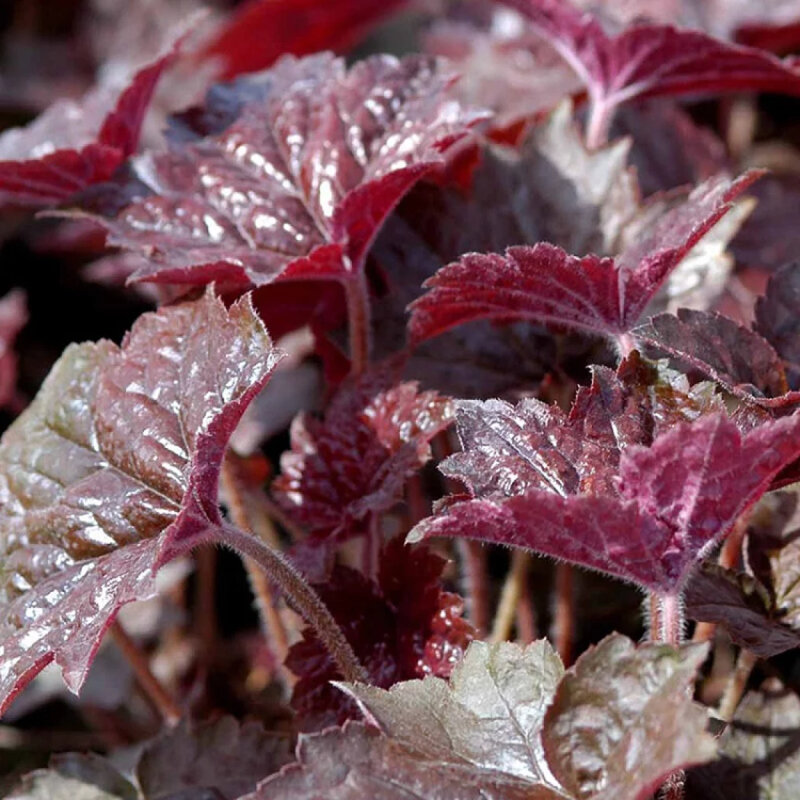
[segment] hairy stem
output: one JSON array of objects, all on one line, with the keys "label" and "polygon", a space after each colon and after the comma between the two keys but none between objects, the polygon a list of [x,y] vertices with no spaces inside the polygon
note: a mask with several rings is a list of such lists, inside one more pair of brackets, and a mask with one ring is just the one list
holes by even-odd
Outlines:
[{"label": "hairy stem", "polygon": [[[240,477],[235,457],[229,453],[223,463],[221,474],[222,487],[227,507],[235,525],[247,533],[256,535],[274,548],[277,542],[277,535],[268,517],[264,514],[258,514],[249,501],[249,494]],[[286,684],[291,686],[292,680],[291,675],[283,666],[288,650],[288,634],[278,611],[269,580],[266,574],[255,561],[245,557],[243,561],[254,596],[264,631],[267,635],[276,659],[280,665],[281,674]]]},{"label": "hairy stem", "polygon": [[569,666],[571,662],[574,637],[574,625],[575,615],[573,577],[573,569],[571,565],[564,563],[559,563],[556,567],[555,579],[552,636],[557,651],[565,666]]},{"label": "hairy stem", "polygon": [[[649,596],[650,608],[650,626],[649,637],[652,642],[663,642],[676,646],[683,642],[684,624],[684,614],[681,594],[661,594],[652,591]],[[683,800],[685,793],[685,773],[682,769],[670,774],[662,786],[659,795],[662,800]]]},{"label": "hairy stem", "polygon": [[299,572],[281,553],[273,549],[257,538],[229,524],[224,524],[217,529],[215,539],[218,543],[232,548],[255,561],[281,589],[304,618],[314,629],[317,636],[329,652],[344,679],[351,682],[369,683],[368,674],[360,663],[345,636],[328,609]]},{"label": "hairy stem", "polygon": [[181,720],[182,713],[180,708],[160,682],[151,671],[148,658],[128,635],[119,622],[115,621],[109,630],[117,646],[123,654],[133,670],[139,684],[147,697],[158,711],[169,726],[174,726]]},{"label": "hairy stem", "polygon": [[527,578],[529,562],[529,556],[524,550],[513,550],[511,564],[505,580],[495,617],[490,638],[490,642],[498,642],[507,641],[510,637],[519,600],[522,594],[523,585]]},{"label": "hairy stem", "polygon": [[731,721],[742,697],[753,669],[758,659],[750,650],[742,649],[739,654],[736,664],[723,693],[718,710],[718,716],[727,723]]},{"label": "hairy stem", "polygon": [[359,375],[365,371],[369,362],[371,339],[371,312],[369,290],[364,270],[359,267],[344,283],[347,306],[349,331],[350,355],[353,375]]}]

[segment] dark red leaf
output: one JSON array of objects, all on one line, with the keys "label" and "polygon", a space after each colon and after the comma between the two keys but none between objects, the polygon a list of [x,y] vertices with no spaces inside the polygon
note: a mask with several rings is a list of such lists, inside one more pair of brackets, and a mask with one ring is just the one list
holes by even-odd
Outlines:
[{"label": "dark red leaf", "polygon": [[107,341],[70,347],[55,367],[32,404],[4,435],[0,447],[0,517],[3,523],[0,629],[0,709],[52,659],[60,664],[69,688],[79,690],[102,636],[122,604],[153,594],[155,568],[178,552],[183,552],[221,521],[217,501],[218,474],[226,443],[242,412],[269,377],[279,357],[247,297],[227,310],[210,291],[203,299],[142,316],[119,348]]},{"label": "dark red leaf", "polygon": [[0,138],[0,204],[29,206],[41,208],[61,203],[89,186],[108,180],[125,159],[135,151],[145,113],[161,74],[176,56],[179,41],[158,58],[137,71],[122,92],[101,86],[86,95],[80,103],[64,100],[58,101],[26,128],[7,131]]},{"label": "dark red leaf", "polygon": [[582,258],[571,256],[555,245],[542,243],[529,247],[511,247],[504,254],[467,254],[459,261],[445,267],[425,284],[431,290],[413,304],[409,327],[413,340],[421,341],[462,323],[485,318],[500,320],[528,319],[599,334],[622,335],[630,330],[669,275],[689,252],[732,207],[732,202],[759,176],[749,173],[732,183],[722,180],[709,181],[696,189],[686,202],[665,212],[615,259],[590,255]]},{"label": "dark red leaf", "polygon": [[589,135],[591,139],[602,137],[610,117],[617,106],[633,98],[661,95],[750,90],[800,94],[800,71],[793,60],[783,61],[761,50],[718,40],[698,31],[676,29],[670,26],[641,24],[626,28],[616,35],[607,34],[597,19],[576,9],[565,0],[503,0],[527,18],[562,55],[582,79],[588,90],[593,108]]},{"label": "dark red leaf", "polygon": [[405,480],[430,458],[429,441],[452,423],[451,402],[431,391],[419,393],[414,383],[400,383],[387,390],[390,379],[378,372],[342,388],[328,405],[324,421],[305,415],[296,418],[291,430],[292,450],[283,454],[281,461],[282,474],[272,483],[276,498],[295,520],[320,534],[338,535],[356,529],[370,514],[388,509],[401,498]]},{"label": "dark red leaf", "polygon": [[[765,423],[743,437],[732,422],[715,413],[691,424],[679,423],[655,439],[651,447],[629,446],[620,457],[618,495],[606,490],[600,495],[564,495],[538,488],[515,492],[516,471],[501,466],[495,473],[505,481],[491,486],[485,499],[457,500],[446,508],[446,513],[421,522],[408,537],[413,541],[435,535],[459,536],[526,548],[598,570],[662,593],[675,593],[681,589],[697,559],[725,535],[738,517],[768,489],[771,479],[798,455],[800,446],[800,416]],[[539,457],[539,451],[534,449],[530,457]]]},{"label": "dark red leaf", "polygon": [[[328,583],[315,586],[369,674],[372,685],[387,687],[399,681],[431,674],[446,677],[475,634],[470,626],[460,618],[460,597],[442,591],[439,580],[445,561],[425,548],[404,546],[400,537],[387,544],[381,555],[378,582],[371,581],[355,570],[336,566]],[[303,640],[291,647],[286,664],[298,677],[291,702],[306,730],[360,716],[353,702],[329,682],[342,678],[327,651],[310,629],[306,629]]]},{"label": "dark red leaf", "polygon": [[137,197],[108,219],[98,219],[109,230],[109,243],[147,254],[150,262],[135,275],[134,279],[202,285],[218,278],[228,283],[261,285],[279,277],[345,279],[358,272],[375,234],[396,203],[423,174],[442,163],[442,152],[463,136],[480,115],[465,112],[446,92],[452,79],[439,73],[432,58],[373,56],[347,70],[342,61],[324,53],[301,60],[285,57],[271,70],[243,80],[209,99],[215,121],[203,124],[214,133],[175,142],[167,153],[149,153],[137,163],[139,183],[121,190]]},{"label": "dark red leaf", "polygon": [[404,5],[407,0],[384,0],[378,4],[370,0],[343,0],[333,3],[322,0],[250,0],[241,5],[201,51],[202,58],[217,58],[223,61],[223,79],[229,79],[244,72],[251,72],[269,67],[284,54],[303,56],[326,50],[342,51],[356,43],[369,29],[383,18]]}]

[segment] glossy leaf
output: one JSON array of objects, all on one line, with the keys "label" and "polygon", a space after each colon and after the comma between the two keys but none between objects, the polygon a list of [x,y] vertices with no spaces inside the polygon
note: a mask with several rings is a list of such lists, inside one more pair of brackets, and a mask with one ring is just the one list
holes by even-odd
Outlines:
[{"label": "glossy leaf", "polygon": [[101,637],[122,604],[153,594],[155,566],[192,546],[221,520],[216,498],[219,469],[227,440],[248,403],[265,383],[279,358],[246,297],[227,310],[210,291],[203,299],[142,316],[119,348],[107,341],[70,346],[53,370],[32,404],[4,435],[0,447],[0,511],[3,564],[0,660],[0,703],[2,707],[43,667],[55,658],[73,692],[80,688]]},{"label": "glossy leaf", "polygon": [[664,594],[680,591],[697,560],[728,532],[735,520],[767,490],[773,477],[797,457],[800,446],[800,417],[792,417],[762,425],[744,436],[723,415],[711,414],[691,424],[680,423],[658,436],[650,447],[630,446],[620,457],[618,493],[565,495],[538,488],[504,496],[491,493],[484,499],[460,500],[455,498],[442,515],[421,522],[408,537],[412,541],[437,535],[464,537],[525,548],[598,570]]},{"label": "glossy leaf", "polygon": [[[705,732],[708,712],[693,703],[687,692],[706,653],[705,647],[689,646],[679,650],[658,644],[639,647],[617,633],[583,655],[565,675],[559,659],[546,642],[537,642],[524,649],[509,643],[494,645],[475,642],[448,683],[433,678],[399,684],[388,691],[358,684],[340,684],[345,691],[357,698],[368,719],[377,723],[390,739],[439,763],[468,764],[488,775],[499,773],[529,782],[531,797],[596,798],[645,798],[664,776],[682,765],[710,760],[716,751],[713,738]],[[663,726],[661,735],[653,735],[659,725]]]},{"label": "glossy leaf", "polygon": [[26,128],[8,130],[0,136],[0,204],[41,208],[59,204],[91,185],[107,181],[128,156],[136,150],[145,113],[161,74],[175,57],[177,44],[165,53],[137,71],[122,92],[101,86],[91,92],[79,103],[67,100],[59,100]]},{"label": "glossy leaf", "polygon": [[716,751],[715,739],[705,731],[709,712],[692,701],[690,692],[696,673],[708,654],[704,646],[690,645],[678,650],[665,645],[649,644],[636,647],[625,637],[614,634],[581,656],[560,683],[544,720],[543,743],[546,755],[553,772],[570,795],[579,798],[646,798],[677,767],[712,760]]},{"label": "glossy leaf", "polygon": [[581,12],[565,0],[503,0],[508,5],[522,13],[560,53],[582,79],[589,93],[595,113],[605,118],[619,105],[634,98],[661,95],[694,94],[701,92],[759,91],[800,94],[800,71],[792,59],[782,61],[761,50],[723,42],[698,31],[676,29],[672,26],[639,24],[624,29],[616,35],[609,35],[592,15]]},{"label": "glossy leaf", "polygon": [[532,794],[530,786],[472,769],[456,763],[438,763],[398,745],[371,728],[357,723],[348,723],[343,730],[333,729],[311,736],[301,736],[298,746],[298,763],[262,783],[256,792],[240,800],[318,800],[323,797],[338,800],[406,800],[410,797],[435,798],[439,800],[557,800],[559,796],[549,792]]},{"label": "glossy leaf", "polygon": [[363,523],[369,514],[386,510],[400,500],[406,478],[418,470],[430,457],[429,443],[435,435],[449,426],[453,418],[452,403],[434,392],[418,392],[415,383],[401,383],[387,389],[388,380],[378,372],[342,388],[329,404],[323,421],[303,414],[292,425],[292,449],[281,457],[281,474],[273,483],[274,496],[294,519],[316,532],[333,535],[343,534]]},{"label": "glossy leaf", "polygon": [[700,240],[731,208],[731,203],[758,176],[752,172],[732,184],[718,180],[708,182],[697,188],[685,203],[667,211],[615,259],[591,255],[580,258],[546,242],[529,247],[511,247],[503,254],[467,254],[458,261],[445,267],[426,283],[430,291],[414,303],[409,327],[413,340],[420,341],[467,321],[486,318],[500,320],[527,319],[598,334],[619,335],[630,330],[669,275]]},{"label": "glossy leaf", "polygon": [[323,53],[301,60],[285,57],[274,68],[210,94],[199,134],[188,132],[165,153],[147,153],[137,164],[137,183],[119,189],[122,208],[100,221],[109,230],[109,243],[149,255],[149,262],[134,278],[188,284],[204,284],[216,279],[237,284],[265,284],[279,277],[344,279],[359,267],[384,218],[420,176],[442,163],[442,152],[463,136],[480,115],[466,112],[447,93],[451,78],[440,73],[432,58],[373,56],[347,70],[342,61]]},{"label": "glossy leaf", "polygon": [[556,793],[560,787],[554,781],[545,757],[541,736],[546,711],[565,672],[559,657],[544,639],[523,649],[512,643],[489,644],[484,642],[474,642],[448,681],[433,677],[400,683],[388,691],[374,686],[341,684],[342,689],[357,699],[368,719],[375,721],[390,738],[437,761],[469,764],[477,769],[492,770],[535,784],[549,785]]}]

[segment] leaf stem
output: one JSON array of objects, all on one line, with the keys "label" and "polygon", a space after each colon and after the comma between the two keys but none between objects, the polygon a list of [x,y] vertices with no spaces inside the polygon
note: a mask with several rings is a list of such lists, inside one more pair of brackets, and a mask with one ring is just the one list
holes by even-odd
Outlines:
[{"label": "leaf stem", "polygon": [[343,283],[346,296],[349,330],[350,353],[352,373],[356,375],[362,374],[368,366],[371,346],[371,313],[369,289],[363,268],[357,268]]},{"label": "leaf stem", "polygon": [[586,128],[586,144],[589,149],[597,149],[607,144],[614,107],[601,102],[592,101],[590,105],[590,110],[589,117]]},{"label": "leaf stem", "polygon": [[684,634],[685,620],[681,593],[674,594],[651,592],[649,596],[650,609],[649,630],[649,640],[653,642],[663,642],[677,646],[684,641]]},{"label": "leaf stem", "polygon": [[519,600],[522,594],[523,585],[527,578],[529,562],[529,554],[523,550],[513,550],[511,564],[503,586],[500,599],[493,623],[490,641],[494,643],[507,641],[510,637]]},{"label": "leaf stem", "polygon": [[718,710],[718,715],[723,721],[728,722],[732,720],[739,703],[743,695],[753,669],[758,659],[754,653],[747,649],[741,649],[736,664],[723,693]]},{"label": "leaf stem", "polygon": [[490,620],[489,607],[489,584],[487,578],[487,561],[485,548],[478,541],[463,539],[457,539],[457,546],[462,563],[464,580],[464,593],[470,620],[481,638],[488,629]]},{"label": "leaf stem", "polygon": [[228,524],[224,524],[216,530],[215,542],[230,547],[256,562],[281,589],[315,631],[319,639],[327,649],[345,680],[352,682],[370,683],[368,674],[360,663],[338,624],[317,594],[293,565],[279,552],[273,549],[256,537]]},{"label": "leaf stem", "polygon": [[552,627],[553,631],[552,636],[557,651],[564,665],[568,667],[571,663],[574,635],[574,623],[575,615],[573,577],[573,567],[565,563],[556,564],[555,578],[553,621]]},{"label": "leaf stem", "polygon": [[166,723],[171,727],[176,725],[182,717],[182,711],[164,687],[152,672],[147,657],[125,631],[119,621],[115,621],[110,628],[110,633],[116,644],[132,668],[139,684],[148,698],[161,715]]}]

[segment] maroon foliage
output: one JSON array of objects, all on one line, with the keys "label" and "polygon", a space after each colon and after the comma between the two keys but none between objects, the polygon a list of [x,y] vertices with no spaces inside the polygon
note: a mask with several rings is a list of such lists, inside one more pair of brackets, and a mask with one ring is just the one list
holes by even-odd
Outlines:
[{"label": "maroon foliage", "polygon": [[192,546],[221,521],[217,500],[218,474],[226,443],[244,409],[268,378],[279,357],[246,297],[228,311],[210,291],[203,299],[142,316],[119,348],[107,341],[70,347],[51,373],[34,402],[4,435],[0,448],[0,514],[3,524],[2,550],[4,566],[2,586],[0,703],[2,707],[51,660],[57,660],[71,689],[79,690],[103,633],[123,604],[153,594],[155,566]]},{"label": "maroon foliage", "polygon": [[[377,583],[347,567],[336,567],[329,581],[315,587],[335,618],[369,675],[372,684],[386,688],[397,682],[430,674],[446,677],[474,635],[470,626],[459,618],[461,601],[458,596],[442,591],[439,580],[445,562],[425,548],[404,546],[400,537],[387,544],[381,555]],[[341,677],[326,650],[308,628],[302,641],[292,646],[286,664],[300,678],[295,685],[292,704],[302,719],[305,730],[359,716],[352,701],[329,682]]]},{"label": "maroon foliage", "polygon": [[467,321],[486,318],[501,320],[528,319],[599,334],[624,334],[630,330],[663,283],[688,252],[730,210],[732,201],[752,183],[758,175],[751,173],[732,183],[715,180],[698,187],[685,203],[663,213],[644,234],[614,259],[591,255],[581,258],[569,255],[556,246],[543,243],[528,247],[512,247],[504,254],[467,254],[459,261],[445,267],[425,284],[431,290],[412,305],[411,335],[418,342]]},{"label": "maroon foliage", "polygon": [[216,279],[238,285],[263,284],[280,277],[346,279],[359,271],[367,250],[387,214],[420,177],[442,162],[442,152],[459,139],[479,116],[466,112],[446,94],[451,78],[438,72],[430,58],[374,56],[347,70],[342,61],[323,53],[301,60],[285,57],[271,70],[234,83],[227,91],[209,95],[206,117],[191,123],[206,135],[184,134],[189,141],[176,141],[166,153],[149,153],[138,163],[138,182],[119,191],[136,198],[108,219],[99,219],[109,231],[109,243],[148,254],[149,260],[135,275],[136,279],[201,285]]},{"label": "maroon foliage", "polygon": [[336,535],[356,532],[370,514],[390,509],[401,497],[405,480],[430,458],[429,442],[439,432],[449,426],[452,420],[452,403],[433,392],[418,392],[415,384],[402,383],[386,389],[388,381],[385,373],[374,373],[343,387],[330,403],[324,421],[305,415],[296,418],[292,426],[292,449],[281,457],[281,474],[274,482],[273,489],[279,502],[299,523],[318,533]]},{"label": "maroon foliage", "polygon": [[26,128],[7,131],[0,138],[0,204],[44,207],[61,203],[87,187],[108,180],[125,159],[135,151],[145,113],[161,73],[175,57],[177,44],[156,60],[138,70],[121,93],[102,86],[87,95],[80,104],[64,100],[57,102]]}]

